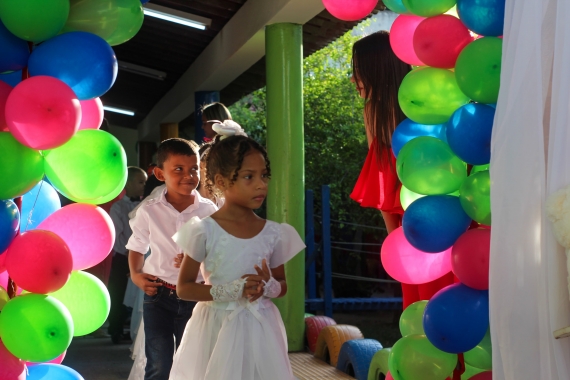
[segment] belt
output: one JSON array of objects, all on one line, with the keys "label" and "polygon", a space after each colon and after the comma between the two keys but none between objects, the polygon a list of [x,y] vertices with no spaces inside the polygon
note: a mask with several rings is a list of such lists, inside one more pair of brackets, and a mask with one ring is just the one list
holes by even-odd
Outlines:
[{"label": "belt", "polygon": [[172,290],[176,290],[176,285],[171,284],[157,277],[156,282],[162,283],[164,287],[165,287]]},{"label": "belt", "polygon": [[219,302],[207,301],[207,304],[212,307],[229,311],[232,311],[228,317],[229,320],[232,320],[238,314],[242,311],[247,310],[253,314],[258,321],[263,322],[263,316],[259,313],[259,309],[263,309],[267,307],[266,303],[272,301],[268,301],[262,298],[252,303],[248,299],[244,298],[240,298],[239,300],[230,302]]}]

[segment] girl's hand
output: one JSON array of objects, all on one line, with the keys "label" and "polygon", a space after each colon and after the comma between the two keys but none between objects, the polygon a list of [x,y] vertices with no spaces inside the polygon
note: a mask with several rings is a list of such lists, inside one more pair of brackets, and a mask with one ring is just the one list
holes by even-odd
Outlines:
[{"label": "girl's hand", "polygon": [[260,276],[255,275],[251,274],[247,274],[241,277],[244,279],[246,279],[246,283],[245,283],[243,291],[243,295],[245,298],[249,298],[253,295],[258,293],[259,286],[262,280]]},{"label": "girl's hand", "polygon": [[262,268],[259,268],[259,266],[255,265],[254,268],[257,271],[258,275],[257,277],[260,279],[258,286],[256,290],[250,294],[250,302],[254,302],[262,296],[263,296],[265,283],[271,278],[271,271],[267,264],[266,258],[262,260]]}]

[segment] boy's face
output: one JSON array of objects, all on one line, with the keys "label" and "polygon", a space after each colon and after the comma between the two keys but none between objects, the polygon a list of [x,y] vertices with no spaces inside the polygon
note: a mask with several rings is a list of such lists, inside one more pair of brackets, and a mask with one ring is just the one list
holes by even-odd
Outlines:
[{"label": "boy's face", "polygon": [[147,180],[147,175],[142,172],[135,172],[129,180],[128,178],[125,188],[126,195],[133,198],[139,197],[143,196],[145,184]]},{"label": "boy's face", "polygon": [[156,167],[154,172],[157,179],[165,182],[168,192],[185,196],[190,195],[192,191],[196,188],[200,180],[199,165],[199,161],[196,155],[190,156],[174,154],[171,154],[163,164],[163,168]]}]

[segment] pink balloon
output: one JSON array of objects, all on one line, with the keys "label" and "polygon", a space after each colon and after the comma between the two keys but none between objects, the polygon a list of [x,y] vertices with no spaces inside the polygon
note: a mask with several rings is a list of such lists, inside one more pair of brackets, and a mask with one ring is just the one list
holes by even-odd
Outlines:
[{"label": "pink balloon", "polygon": [[335,18],[346,21],[354,21],[359,20],[369,15],[377,5],[378,0],[322,0],[325,7]]},{"label": "pink balloon", "polygon": [[394,380],[394,379],[389,371],[386,375],[385,380]]},{"label": "pink balloon", "polygon": [[451,248],[445,251],[438,253],[427,253],[414,248],[406,239],[402,227],[399,227],[388,235],[381,248],[381,259],[383,267],[389,275],[398,281],[409,284],[423,284],[437,279],[451,271]]},{"label": "pink balloon", "polygon": [[470,380],[492,380],[492,371],[484,371],[486,372],[482,372],[476,375],[471,377]]},{"label": "pink balloon", "polygon": [[474,40],[466,26],[457,18],[453,16],[444,14],[424,19],[416,28],[413,38],[413,44],[414,50],[418,58],[425,64],[429,66],[441,68],[454,68],[459,54],[466,45]]},{"label": "pink balloon", "polygon": [[415,31],[418,25],[426,18],[414,15],[401,15],[397,17],[392,25],[390,32],[390,42],[392,49],[397,57],[408,64],[420,66],[425,65],[415,53],[413,39]]},{"label": "pink balloon", "polygon": [[[2,271],[4,272],[0,272],[0,287],[1,285],[4,289],[8,290],[8,283],[9,275],[7,271]],[[20,287],[18,287],[17,291],[17,295],[20,295],[22,292],[22,288]]]},{"label": "pink balloon", "polygon": [[50,360],[50,361],[38,363],[34,362],[30,362],[26,361],[26,364],[29,368],[29,366],[33,366],[39,364],[61,364],[64,359],[66,355],[66,351],[63,352],[63,353],[54,359]]},{"label": "pink balloon", "polygon": [[26,380],[26,375],[25,362],[17,358],[8,351],[0,339],[0,380]]},{"label": "pink balloon", "polygon": [[93,99],[80,101],[81,109],[81,121],[78,130],[87,129],[99,129],[103,120],[104,116],[104,112],[103,105],[99,97]]},{"label": "pink balloon", "polygon": [[5,113],[5,105],[9,95],[13,88],[9,85],[5,83],[2,81],[0,81],[0,132],[3,131],[8,131],[8,126],[6,122]]},{"label": "pink balloon", "polygon": [[73,262],[70,250],[64,240],[56,234],[50,231],[37,229],[22,233],[14,239],[7,251],[6,266],[8,273],[18,286],[30,292],[42,294],[52,293],[64,286],[69,278],[73,267]]},{"label": "pink balloon", "polygon": [[38,228],[54,232],[58,235],[66,242],[70,249],[73,257],[73,270],[81,270],[89,268],[99,263],[105,259],[110,252],[113,246],[115,238],[115,231],[113,223],[108,214],[102,209],[94,205],[76,203],[64,207],[54,212],[38,225]]},{"label": "pink balloon", "polygon": [[460,236],[452,248],[452,268],[454,273],[462,283],[472,288],[480,290],[487,290],[489,287],[489,272],[491,229],[478,228],[469,230]]},{"label": "pink balloon", "polygon": [[73,90],[66,84],[57,78],[46,76],[36,76],[24,80],[13,89],[6,102],[5,115],[9,130],[20,143],[34,149],[52,149],[65,143],[76,133],[81,119],[81,106]]},{"label": "pink balloon", "polygon": [[3,252],[0,256],[0,273],[6,270],[5,265],[6,252]]}]

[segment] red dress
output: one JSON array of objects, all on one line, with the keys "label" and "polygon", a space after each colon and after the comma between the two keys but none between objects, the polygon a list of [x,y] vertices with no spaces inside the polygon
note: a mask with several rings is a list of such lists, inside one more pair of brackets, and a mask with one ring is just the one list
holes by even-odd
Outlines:
[{"label": "red dress", "polygon": [[[366,160],[350,197],[357,202],[363,207],[370,207],[399,216],[399,223],[401,226],[402,216],[404,212],[400,202],[400,196],[401,184],[396,173],[396,159],[389,149],[383,150],[381,160],[377,160],[376,155],[376,146],[377,142],[375,138],[370,148]],[[454,274],[451,272],[438,279],[428,283],[416,285],[401,283],[403,296],[403,308],[419,300],[429,300],[436,292],[445,287],[454,283]],[[390,159],[393,162],[391,167],[389,163]]]}]

